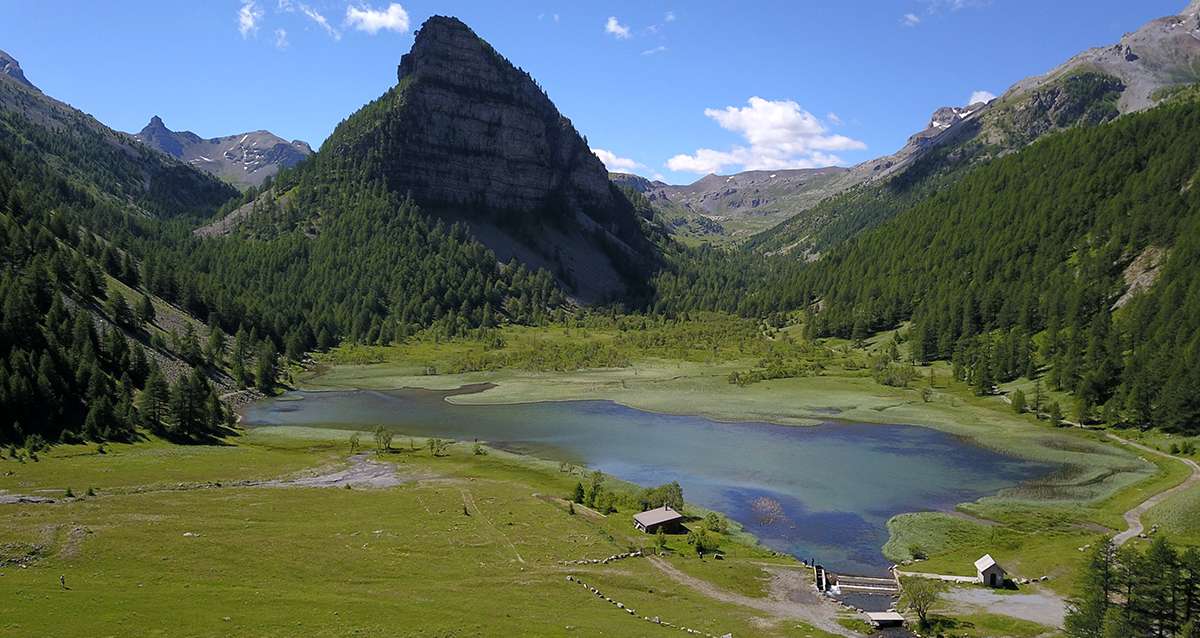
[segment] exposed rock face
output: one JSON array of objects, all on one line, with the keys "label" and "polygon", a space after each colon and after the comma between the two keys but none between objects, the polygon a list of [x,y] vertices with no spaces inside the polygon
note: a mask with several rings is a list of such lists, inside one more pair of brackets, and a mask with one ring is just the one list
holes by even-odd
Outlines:
[{"label": "exposed rock face", "polygon": [[176,132],[167,128],[160,117],[156,115],[150,121],[134,138],[148,146],[241,187],[261,185],[266,178],[277,173],[279,169],[293,166],[313,153],[307,143],[300,141],[288,142],[269,132],[262,130],[228,136],[205,139],[189,131]]},{"label": "exposed rock face", "polygon": [[37,89],[25,76],[17,60],[2,50],[0,50],[0,73],[10,77],[29,88]]},{"label": "exposed rock face", "polygon": [[979,102],[965,107],[943,107],[936,110],[932,116],[927,129],[945,129],[951,127],[960,120],[965,118],[985,107],[987,103]]},{"label": "exposed rock face", "polygon": [[1040,86],[1025,93],[989,115],[986,139],[991,143],[1012,148],[1028,143],[1047,133],[1070,126],[1099,124],[1117,117],[1120,113],[1117,103],[1126,86],[1118,78],[1108,75],[1086,72],[1065,77],[1055,82]]},{"label": "exposed rock face", "polygon": [[[403,56],[397,74],[405,92],[406,129],[403,150],[391,165],[393,180],[411,186],[418,199],[459,204],[476,203],[495,209],[533,210],[562,201],[568,206],[605,209],[614,204],[604,165],[592,153],[571,124],[527,74],[513,67],[459,20],[434,16],[421,27],[410,53]],[[460,160],[470,156],[469,166]]]},{"label": "exposed rock face", "polygon": [[353,166],[353,173],[381,179],[390,191],[410,195],[423,207],[452,221],[467,221],[474,235],[504,260],[514,258],[555,273],[584,302],[623,294],[627,275],[650,266],[652,250],[629,200],[609,181],[607,170],[568,120],[527,73],[513,66],[457,18],[434,16],[417,31],[412,50],[401,58],[397,86],[341,123],[321,149],[318,161],[333,166]]},{"label": "exposed rock face", "polygon": [[1015,85],[1003,97],[1007,98],[1034,90],[1074,72],[1087,71],[1099,73],[1116,78],[1123,86],[1116,106],[1122,114],[1148,108],[1157,102],[1157,92],[1161,89],[1177,85],[1200,81],[1200,1],[1193,1],[1178,15],[1153,20],[1131,33],[1126,34],[1119,42],[1111,46],[1091,49],[1080,54],[1044,75],[1029,78]]},{"label": "exposed rock face", "polygon": [[1046,74],[1024,79],[992,102],[937,109],[926,129],[911,136],[905,147],[893,154],[864,162],[854,167],[836,186],[843,191],[863,183],[886,179],[899,174],[933,149],[964,142],[981,135],[984,141],[1005,148],[1017,148],[1051,131],[1077,124],[1092,124],[1105,121],[1119,114],[1148,108],[1156,103],[1160,89],[1200,81],[1200,0],[1194,0],[1178,15],[1154,20],[1122,38],[1117,44],[1083,52]]}]

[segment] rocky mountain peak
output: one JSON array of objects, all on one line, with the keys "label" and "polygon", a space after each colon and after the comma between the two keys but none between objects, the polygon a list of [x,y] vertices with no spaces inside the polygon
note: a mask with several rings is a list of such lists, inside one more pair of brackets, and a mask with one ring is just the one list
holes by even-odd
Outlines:
[{"label": "rocky mountain peak", "polygon": [[[397,188],[411,190],[419,200],[444,205],[472,204],[473,208],[533,212],[552,206],[567,214],[609,209],[616,204],[603,162],[596,158],[568,119],[563,116],[529,74],[515,67],[457,18],[434,15],[420,27],[410,51],[402,57],[398,70],[399,90],[404,94],[392,116],[402,121],[403,139],[394,139],[398,151],[382,169]],[[337,140],[352,147],[371,140]]]},{"label": "rocky mountain peak", "polygon": [[183,158],[183,145],[171,130],[166,127],[162,119],[155,114],[146,126],[138,133],[134,137],[142,142],[176,158]]},{"label": "rocky mountain peak", "polygon": [[154,149],[239,186],[257,186],[281,168],[293,166],[313,153],[307,143],[297,140],[290,143],[268,131],[262,130],[215,138],[205,139],[190,131],[173,131],[166,126],[161,117],[155,115],[141,131],[133,135],[134,139]]},{"label": "rocky mountain peak", "polygon": [[[531,266],[544,267],[571,283],[580,299],[601,299],[621,289],[623,272],[641,267],[642,257],[652,253],[631,203],[609,182],[607,169],[531,76],[508,61],[466,25],[455,17],[433,16],[418,29],[411,50],[402,56],[397,71],[398,85],[368,107],[350,116],[325,142],[319,156],[332,155],[355,166],[365,175],[382,180],[389,190],[410,195],[425,208],[470,224],[473,232],[504,262],[513,257]],[[622,258],[608,257],[613,247],[627,255]]]},{"label": "rocky mountain peak", "polygon": [[0,49],[0,75],[5,75],[10,77],[27,87],[37,90],[37,87],[32,84],[25,76],[18,61],[10,55],[4,51]]}]

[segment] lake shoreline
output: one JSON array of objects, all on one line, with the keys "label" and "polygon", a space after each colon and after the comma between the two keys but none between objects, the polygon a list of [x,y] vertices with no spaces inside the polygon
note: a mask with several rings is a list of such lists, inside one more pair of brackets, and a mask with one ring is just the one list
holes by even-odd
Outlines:
[{"label": "lake shoreline", "polygon": [[[739,421],[650,411],[609,399],[567,399],[496,404],[447,400],[453,396],[479,396],[485,386],[428,389],[410,387],[401,390],[312,388],[259,407],[245,425],[263,423],[363,430],[384,423],[402,435],[477,440],[510,452],[544,460],[580,463],[644,488],[675,479],[686,485],[693,501],[742,523],[765,546],[803,559],[812,558],[853,571],[883,575],[894,561],[880,553],[888,540],[887,521],[890,516],[915,511],[952,512],[963,502],[972,502],[1020,484],[1026,477],[1050,474],[1055,468],[976,445],[970,439],[930,428],[900,423],[879,424],[827,418],[806,428],[754,419]],[[782,505],[787,514],[776,523],[757,524],[750,504],[758,498]],[[692,450],[688,443],[710,450],[738,450],[740,458],[715,463]],[[861,465],[876,466],[849,484],[840,476],[845,469]],[[672,450],[670,462],[658,468],[658,453],[639,449],[642,445]],[[974,464],[996,468],[973,478]],[[514,418],[522,424],[515,431],[509,426]],[[562,428],[563,423],[578,424],[580,428]]]}]

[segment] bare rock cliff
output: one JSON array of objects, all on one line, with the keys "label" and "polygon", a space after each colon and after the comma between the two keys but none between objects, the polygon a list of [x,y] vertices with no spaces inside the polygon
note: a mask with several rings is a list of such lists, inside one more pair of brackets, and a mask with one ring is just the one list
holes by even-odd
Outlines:
[{"label": "bare rock cliff", "polygon": [[516,260],[554,273],[581,302],[621,297],[656,264],[655,250],[644,234],[638,212],[618,187],[610,183],[606,167],[590,150],[587,143],[528,73],[513,65],[458,19],[434,15],[417,32],[411,51],[400,58],[397,86],[343,121],[321,148],[316,160],[326,171],[381,183],[390,191],[410,196],[426,210],[451,222],[467,222],[474,236],[493,250],[502,261]]},{"label": "bare rock cliff", "polygon": [[434,17],[421,27],[411,51],[402,57],[398,74],[401,86],[406,86],[404,149],[393,166],[393,178],[411,187],[418,199],[455,203],[481,204],[494,209],[534,210],[551,205],[597,209],[611,208],[614,196],[603,164],[594,156],[568,119],[560,115],[554,105],[528,74],[516,69],[458,19]]}]

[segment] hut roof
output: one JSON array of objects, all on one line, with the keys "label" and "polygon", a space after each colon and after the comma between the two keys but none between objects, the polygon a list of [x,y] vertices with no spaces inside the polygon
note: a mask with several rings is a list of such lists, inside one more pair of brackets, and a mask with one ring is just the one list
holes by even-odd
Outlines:
[{"label": "hut roof", "polygon": [[988,554],[986,554],[974,562],[974,564],[977,570],[981,572],[986,570],[994,566],[999,568],[1004,571],[993,558]]},{"label": "hut roof", "polygon": [[675,521],[682,519],[683,515],[667,505],[658,508],[642,512],[634,515],[634,519],[643,526],[647,527]]}]

